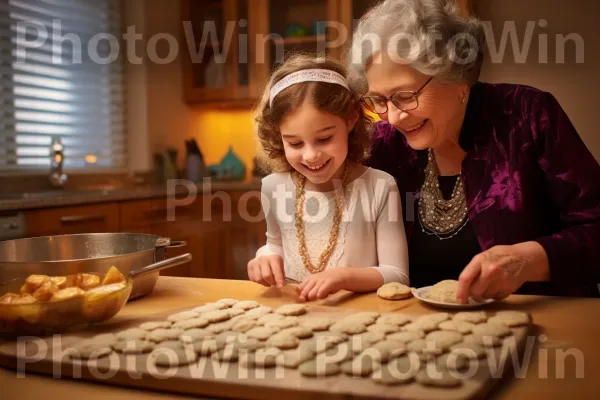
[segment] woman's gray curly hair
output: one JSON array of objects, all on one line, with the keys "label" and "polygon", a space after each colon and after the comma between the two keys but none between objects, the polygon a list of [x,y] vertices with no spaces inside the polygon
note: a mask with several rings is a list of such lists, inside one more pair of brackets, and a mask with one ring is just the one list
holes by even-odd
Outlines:
[{"label": "woman's gray curly hair", "polygon": [[354,32],[348,56],[349,72],[349,80],[353,88],[363,93],[367,91],[365,69],[372,61],[375,54],[386,51],[392,60],[409,65],[417,71],[429,76],[435,76],[441,80],[447,82],[474,84],[479,77],[483,56],[484,30],[480,20],[464,15],[456,6],[456,0],[385,0],[374,7],[361,18]]}]

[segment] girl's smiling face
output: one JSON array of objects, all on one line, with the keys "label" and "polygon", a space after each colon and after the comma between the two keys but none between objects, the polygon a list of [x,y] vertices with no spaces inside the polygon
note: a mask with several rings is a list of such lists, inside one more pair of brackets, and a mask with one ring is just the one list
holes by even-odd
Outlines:
[{"label": "girl's smiling face", "polygon": [[355,121],[347,121],[338,116],[318,110],[309,102],[304,102],[301,107],[291,112],[283,118],[280,124],[280,130],[282,137],[286,159],[295,170],[306,177],[313,185],[322,185],[335,178],[340,178],[342,173],[342,166],[348,154],[348,136],[354,125]]}]

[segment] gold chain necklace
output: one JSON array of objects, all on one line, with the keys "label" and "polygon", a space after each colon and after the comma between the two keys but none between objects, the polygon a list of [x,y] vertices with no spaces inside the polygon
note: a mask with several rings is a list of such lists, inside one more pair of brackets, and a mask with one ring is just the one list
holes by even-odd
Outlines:
[{"label": "gold chain necklace", "polygon": [[458,177],[450,199],[445,200],[441,192],[439,186],[437,167],[434,155],[432,149],[428,149],[428,163],[425,172],[425,179],[421,191],[421,196],[419,200],[419,217],[424,233],[426,228],[440,239],[448,239],[454,236],[466,225],[467,220],[467,208],[461,176]]},{"label": "gold chain necklace", "polygon": [[330,258],[337,243],[338,235],[344,207],[344,187],[345,189],[348,173],[348,163],[345,163],[342,178],[342,186],[335,189],[335,207],[332,227],[327,247],[320,256],[318,265],[314,266],[311,261],[306,244],[303,216],[305,197],[305,189],[306,177],[300,174],[298,178],[298,183],[296,187],[296,199],[295,220],[296,232],[299,245],[299,252],[306,269],[313,273],[321,272],[325,269]]}]

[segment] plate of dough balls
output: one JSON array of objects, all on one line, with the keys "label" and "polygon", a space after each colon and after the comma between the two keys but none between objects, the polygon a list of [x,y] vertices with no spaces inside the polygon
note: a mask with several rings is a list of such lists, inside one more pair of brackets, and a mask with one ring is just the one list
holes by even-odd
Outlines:
[{"label": "plate of dough balls", "polygon": [[471,298],[469,298],[468,304],[461,304],[457,302],[458,280],[444,280],[435,284],[435,285],[412,289],[413,296],[425,303],[438,307],[452,309],[472,309],[482,307],[494,302],[494,299],[487,299],[482,302],[478,302]]}]

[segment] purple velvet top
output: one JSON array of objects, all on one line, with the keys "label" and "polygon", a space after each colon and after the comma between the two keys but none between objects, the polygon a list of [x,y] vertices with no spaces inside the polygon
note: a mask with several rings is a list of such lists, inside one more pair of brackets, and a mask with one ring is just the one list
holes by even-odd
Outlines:
[{"label": "purple velvet top", "polygon": [[[581,139],[556,99],[550,94],[528,86],[505,84],[491,84],[479,82],[472,88],[459,141],[460,145],[467,153],[462,165],[462,176],[471,225],[483,251],[495,245],[505,245],[534,240],[541,244],[548,255],[550,268],[550,282],[525,284],[518,293],[576,296],[586,296],[598,294],[596,283],[600,281],[600,167]],[[372,153],[369,165],[392,174],[396,179],[407,211],[407,192],[417,196],[424,179],[423,151],[416,151],[408,146],[404,136],[388,123],[383,121],[376,124]],[[407,237],[410,238],[415,219],[404,215]]]}]

